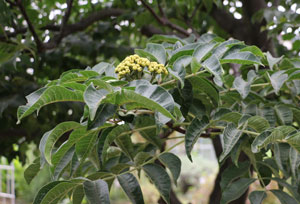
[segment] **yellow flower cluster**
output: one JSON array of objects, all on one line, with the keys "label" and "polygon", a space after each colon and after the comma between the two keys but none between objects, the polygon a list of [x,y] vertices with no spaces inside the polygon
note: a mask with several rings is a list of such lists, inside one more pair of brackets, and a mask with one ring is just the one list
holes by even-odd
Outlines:
[{"label": "yellow flower cluster", "polygon": [[135,54],[136,55],[131,55],[127,57],[116,67],[115,72],[119,74],[119,78],[123,78],[124,76],[128,74],[128,76],[140,72],[142,72],[145,67],[147,67],[150,72],[158,74],[165,73],[163,74],[168,74],[168,72],[164,65],[163,64],[159,64],[156,62],[151,62],[146,58],[141,57]]}]

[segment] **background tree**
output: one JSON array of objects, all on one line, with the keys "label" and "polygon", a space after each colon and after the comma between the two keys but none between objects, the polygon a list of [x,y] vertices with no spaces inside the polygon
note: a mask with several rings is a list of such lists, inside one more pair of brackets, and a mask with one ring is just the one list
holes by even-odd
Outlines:
[{"label": "background tree", "polygon": [[[144,47],[148,37],[158,34],[172,34],[183,38],[193,35],[197,37],[204,33],[212,32],[223,38],[235,38],[241,40],[250,45],[256,45],[264,51],[269,51],[274,57],[284,55],[291,57],[299,55],[299,5],[296,1],[265,1],[261,0],[245,1],[140,1],[65,1],[50,1],[46,2],[34,1],[2,1],[0,3],[0,22],[1,28],[0,35],[0,57],[1,63],[0,74],[1,94],[0,92],[1,133],[0,151],[2,155],[12,158],[18,154],[22,159],[22,153],[29,141],[39,142],[42,134],[64,120],[78,120],[81,115],[81,105],[76,103],[64,104],[55,104],[43,109],[38,119],[33,115],[23,121],[21,125],[16,126],[16,108],[25,103],[24,96],[44,85],[50,79],[57,79],[61,73],[70,69],[92,66],[100,61],[105,61],[117,63],[126,56],[133,53],[134,48]],[[222,151],[219,139],[217,137],[214,141],[217,157]],[[214,198],[219,199],[221,194],[217,184],[212,194]],[[234,75],[239,76],[242,72],[237,65],[232,65]],[[12,151],[12,143],[19,143],[21,151]],[[219,175],[215,183],[218,184],[220,177]],[[50,121],[49,115],[53,116]],[[292,62],[298,64],[297,60]]]}]

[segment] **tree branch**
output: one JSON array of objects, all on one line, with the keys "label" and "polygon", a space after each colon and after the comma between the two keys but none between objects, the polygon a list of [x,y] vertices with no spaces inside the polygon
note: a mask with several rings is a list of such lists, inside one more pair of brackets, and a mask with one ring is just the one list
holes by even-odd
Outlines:
[{"label": "tree branch", "polygon": [[30,20],[22,3],[22,0],[16,0],[16,4],[19,8],[24,18],[27,23],[29,29],[32,34],[37,46],[38,51],[42,51],[43,49],[43,44],[39,38],[39,37],[36,32],[31,21]]},{"label": "tree branch", "polygon": [[165,26],[167,26],[172,29],[177,31],[187,37],[188,36],[191,34],[188,32],[183,28],[175,24],[174,24],[171,22],[165,17],[161,17],[157,15],[153,8],[152,8],[143,0],[141,0],[141,2],[143,5],[153,16],[159,23]]},{"label": "tree branch", "polygon": [[60,42],[63,37],[63,32],[64,34],[65,27],[70,16],[73,2],[73,0],[67,0],[67,8],[64,16],[62,22],[60,29],[60,32],[58,40],[59,40]]}]

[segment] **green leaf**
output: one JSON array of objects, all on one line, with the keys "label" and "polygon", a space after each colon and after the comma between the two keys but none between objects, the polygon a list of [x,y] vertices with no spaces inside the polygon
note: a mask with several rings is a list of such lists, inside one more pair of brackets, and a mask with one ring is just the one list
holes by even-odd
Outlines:
[{"label": "green leaf", "polygon": [[78,140],[79,141],[75,143],[75,149],[77,157],[83,162],[90,154],[96,142],[98,135],[98,131],[94,131],[87,134],[89,135]]},{"label": "green leaf", "polygon": [[176,43],[177,41],[181,41],[181,39],[175,35],[156,35],[158,34],[154,35],[149,39],[149,41],[154,42],[163,42]]},{"label": "green leaf", "polygon": [[254,71],[252,70],[250,70],[247,75],[247,82],[243,80],[241,76],[236,77],[233,83],[233,87],[238,91],[243,99],[245,99],[248,95],[251,89],[251,87],[250,87],[256,75]]},{"label": "green leaf", "polygon": [[200,43],[190,43],[192,44],[188,44],[183,46],[179,48],[178,48],[172,52],[172,55],[169,61],[168,62],[169,65],[171,65],[178,59],[183,56],[191,56],[193,54],[194,50],[199,44]]},{"label": "green leaf", "polygon": [[26,97],[27,101],[27,104],[19,107],[17,113],[18,119],[18,123],[20,123],[20,120],[25,117],[44,106],[53,103],[60,102],[73,101],[84,102],[83,99],[83,95],[81,91],[74,90],[70,90],[64,87],[54,85],[56,86],[51,86],[46,88],[42,88],[31,94]]},{"label": "green leaf", "polygon": [[212,42],[201,44],[194,50],[193,57],[195,57],[197,61],[197,62],[201,62],[203,58],[205,58],[212,50],[216,45],[217,43],[213,41]]},{"label": "green leaf", "polygon": [[288,107],[284,105],[276,105],[274,108],[276,115],[278,119],[278,123],[282,125],[291,125],[293,121],[293,114],[292,110]]},{"label": "green leaf", "polygon": [[40,158],[36,158],[38,159],[35,159],[33,163],[28,166],[24,172],[24,177],[28,185],[29,185],[34,178],[38,173],[40,170]]},{"label": "green leaf", "polygon": [[248,51],[252,53],[257,56],[264,58],[264,54],[263,53],[258,47],[253,45],[254,46],[247,46],[244,48],[243,48],[240,50],[241,52]]},{"label": "green leaf", "polygon": [[201,99],[204,101],[210,101],[210,103],[217,107],[219,102],[219,94],[217,89],[216,88],[210,81],[203,77],[196,77],[198,76],[189,78],[190,83],[191,81],[193,92],[196,97],[200,95],[200,93],[204,92],[208,97],[209,98],[199,97],[200,101]]},{"label": "green leaf", "polygon": [[104,89],[110,92],[113,92],[113,88],[112,85],[111,85],[107,82],[101,79],[90,79],[87,83],[87,85],[90,85],[91,83],[101,89]]},{"label": "green leaf", "polygon": [[55,182],[51,182],[47,184],[40,189],[35,197],[34,202],[33,200],[33,204],[39,204],[41,203],[43,199],[50,190],[56,186],[61,183],[65,183],[65,181],[53,181]]},{"label": "green leaf", "polygon": [[168,70],[173,77],[179,80],[181,84],[181,88],[185,87],[184,86],[184,81],[186,73],[186,69],[185,69],[191,62],[192,61],[192,57],[190,56],[182,56],[176,60],[173,65],[173,68]]},{"label": "green leaf", "polygon": [[279,93],[280,88],[282,87],[284,83],[288,80],[288,75],[283,73],[286,71],[282,70],[280,71],[278,71],[274,73],[270,76],[271,75],[268,75],[270,79],[272,86],[273,87],[276,94],[278,95]]},{"label": "green leaf", "polygon": [[270,127],[270,125],[268,121],[264,118],[260,116],[254,116],[250,117],[247,121],[248,121],[247,125],[256,131],[259,132],[259,133],[264,131]]},{"label": "green leaf", "polygon": [[53,175],[54,179],[54,180],[58,180],[59,177],[65,168],[72,160],[75,152],[75,148],[71,148],[71,149],[67,151],[67,152],[58,163],[55,167]]},{"label": "green leaf", "polygon": [[84,189],[85,194],[88,201],[92,204],[97,203],[102,204],[108,204],[110,203],[109,196],[109,191],[107,183],[103,180],[101,179],[99,179],[95,181],[86,181],[83,183]]},{"label": "green leaf", "polygon": [[120,99],[120,104],[130,103],[134,102],[138,103],[151,110],[160,112],[161,113],[167,117],[176,121],[176,118],[169,112],[173,112],[174,108],[174,100],[170,94],[166,90],[161,87],[153,85],[151,86],[145,85],[141,85],[136,88],[135,92],[130,90],[122,90],[122,93]]},{"label": "green leaf", "polygon": [[298,151],[292,147],[290,147],[289,158],[290,168],[292,172],[293,177],[296,178],[298,169],[300,164],[300,155]]},{"label": "green leaf", "polygon": [[82,185],[81,185],[77,187],[76,187],[73,193],[72,198],[72,204],[81,204],[84,197],[84,190]]},{"label": "green leaf", "polygon": [[[107,151],[111,143],[115,141],[118,137],[124,136],[128,136],[129,134],[128,132],[131,130],[129,126],[130,125],[124,124],[126,125],[120,125],[116,127],[108,133],[108,134],[104,143],[102,151],[102,160],[103,162],[106,161]],[[123,144],[121,142],[121,140],[119,144]]]},{"label": "green leaf", "polygon": [[219,161],[222,161],[230,152],[234,146],[240,138],[243,132],[241,130],[237,129],[235,125],[233,123],[229,123],[231,124],[228,124],[223,133],[223,139],[224,143],[223,150],[222,154],[220,156]]},{"label": "green leaf", "polygon": [[209,119],[205,116],[204,115],[201,119],[196,117],[197,118],[194,118],[189,126],[188,126],[185,137],[185,145],[186,153],[191,162],[192,161],[191,152],[195,143],[196,143],[201,134],[203,133],[208,126],[209,124]]},{"label": "green leaf", "polygon": [[276,64],[281,61],[281,59],[284,57],[282,56],[279,58],[274,58],[269,51],[268,53],[267,51],[267,55],[266,53],[268,63],[271,70],[273,70],[275,64]]},{"label": "green leaf", "polygon": [[220,203],[222,204],[226,204],[238,198],[248,189],[249,185],[255,181],[257,179],[251,178],[241,178],[234,182],[233,182],[223,191],[221,201]]},{"label": "green leaf", "polygon": [[94,86],[92,82],[87,88],[84,93],[84,100],[87,105],[89,108],[90,120],[93,121],[94,119],[98,108],[101,103],[101,101],[105,98],[108,93],[108,91],[104,89],[97,90]]},{"label": "green leaf", "polygon": [[292,135],[287,138],[287,142],[294,148],[298,151],[299,154],[300,152],[300,132],[298,132]]},{"label": "green leaf", "polygon": [[[58,150],[56,151],[52,157],[52,161],[51,159],[53,165],[56,166],[58,163],[67,152],[70,148],[76,144],[78,145],[78,142],[82,139],[86,137],[95,137],[95,135],[101,130],[95,131],[86,131],[86,127],[82,127],[75,130],[71,133],[68,140],[60,146]],[[80,152],[82,153],[81,150]]]},{"label": "green leaf", "polygon": [[280,200],[281,204],[296,204],[298,203],[295,199],[285,192],[280,190],[269,190]]},{"label": "green leaf", "polygon": [[164,169],[160,166],[156,164],[147,164],[142,167],[143,169],[146,173],[149,178],[154,184],[158,190],[160,194],[167,204],[170,204],[170,200],[171,182],[169,176]]},{"label": "green leaf", "polygon": [[218,79],[221,80],[222,78],[222,76],[224,72],[222,67],[218,59],[215,55],[213,55],[208,58],[208,59],[204,61],[202,65],[203,65],[204,68],[212,74]]},{"label": "green leaf", "polygon": [[249,196],[249,201],[250,199],[251,204],[261,204],[263,201],[267,196],[266,192],[264,191],[252,191]]},{"label": "green leaf", "polygon": [[250,162],[246,161],[247,162],[241,162],[238,167],[234,165],[231,165],[225,169],[221,177],[220,188],[221,186],[222,191],[226,190],[226,189],[232,182],[233,181],[242,176],[248,173],[249,171],[250,166]]},{"label": "green leaf", "polygon": [[242,52],[238,52],[232,53],[228,55],[221,59],[220,60],[221,64],[228,63],[242,64],[244,65],[253,64],[257,64],[261,65],[262,64],[259,58],[254,55],[250,52],[249,51],[246,51]]},{"label": "green leaf", "polygon": [[216,58],[219,59],[222,57],[227,50],[236,45],[243,45],[244,43],[238,40],[233,39],[229,39],[231,40],[228,40],[224,42],[223,42],[219,45],[213,49],[212,54],[215,55]]},{"label": "green leaf", "polygon": [[167,152],[160,155],[158,159],[169,169],[172,174],[173,179],[175,183],[176,184],[177,184],[177,180],[180,174],[181,170],[181,161],[177,156],[172,153]]},{"label": "green leaf", "polygon": [[152,126],[154,127],[152,129],[140,130],[139,132],[143,138],[147,139],[146,140],[159,148],[161,148],[162,141],[161,140],[156,132],[156,129],[155,120],[153,117],[145,116],[139,116],[135,118],[135,124],[134,122],[135,128],[135,129]]},{"label": "green leaf", "polygon": [[263,148],[269,144],[272,143],[279,141],[283,139],[289,134],[294,131],[296,129],[290,126],[280,126],[270,131],[265,131],[263,132],[255,138],[251,146],[252,152],[256,153],[260,151],[261,148]]},{"label": "green leaf", "polygon": [[88,123],[88,130],[97,128],[106,124],[107,120],[114,116],[116,113],[118,107],[116,105],[110,104],[104,103],[106,104],[102,104],[99,106],[94,119],[93,121],[89,120]]},{"label": "green leaf", "polygon": [[139,184],[136,178],[131,173],[127,173],[125,174],[124,174],[117,176],[119,182],[122,188],[129,198],[133,204],[143,204],[144,202],[143,195]]},{"label": "green leaf", "polygon": [[195,73],[199,71],[199,69],[203,66],[198,62],[197,61],[197,60],[194,56],[191,61],[191,69],[192,73]]},{"label": "green leaf", "polygon": [[[151,60],[159,62],[160,64],[164,64],[165,66],[166,58],[166,53],[165,49],[162,45],[153,43],[148,43],[146,49],[142,50],[144,51],[142,53],[141,50],[137,50],[137,49],[134,51],[142,57],[147,57],[147,55],[150,59]],[[156,60],[153,60],[153,56],[154,58]]]},{"label": "green leaf", "polygon": [[43,198],[40,204],[55,204],[59,202],[63,197],[67,196],[69,192],[70,192],[79,185],[78,183],[70,182],[63,182],[59,183],[49,190]]},{"label": "green leaf", "polygon": [[55,144],[63,134],[71,130],[81,127],[82,126],[78,123],[73,121],[67,121],[59,124],[56,127],[49,131],[44,134],[40,142],[39,149],[43,158],[51,165],[52,165],[51,161],[51,157],[53,149]]}]

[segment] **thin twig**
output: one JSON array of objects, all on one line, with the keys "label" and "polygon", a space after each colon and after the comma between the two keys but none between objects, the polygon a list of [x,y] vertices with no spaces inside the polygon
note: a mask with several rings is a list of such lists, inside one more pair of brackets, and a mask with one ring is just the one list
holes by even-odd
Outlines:
[{"label": "thin twig", "polygon": [[174,30],[175,30],[182,34],[186,36],[189,36],[190,34],[188,31],[183,28],[171,22],[165,17],[161,17],[157,15],[157,14],[152,7],[147,4],[144,0],[141,0],[141,2],[143,5],[153,16],[159,23],[165,26],[167,26]]},{"label": "thin twig", "polygon": [[24,18],[27,23],[29,29],[32,34],[37,46],[38,51],[42,51],[43,49],[43,44],[36,32],[32,23],[29,18],[25,9],[22,3],[22,0],[16,0],[16,4],[19,8]]}]

